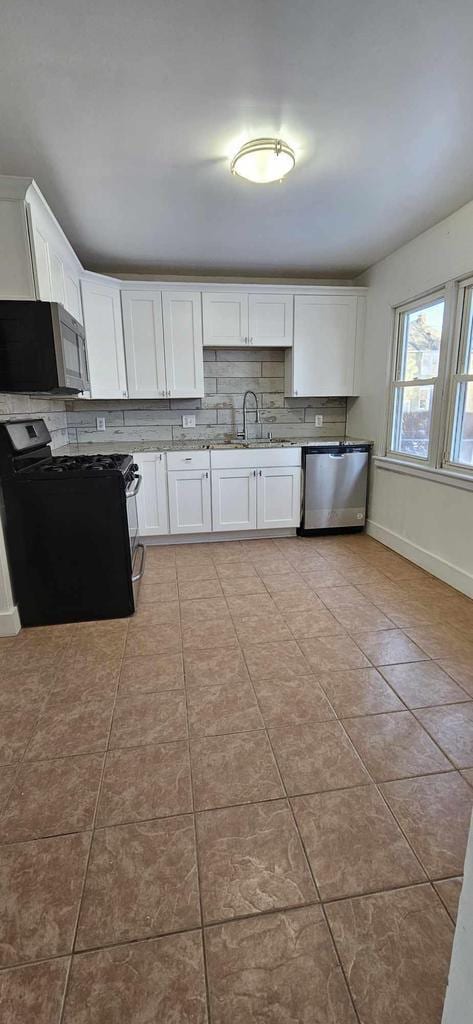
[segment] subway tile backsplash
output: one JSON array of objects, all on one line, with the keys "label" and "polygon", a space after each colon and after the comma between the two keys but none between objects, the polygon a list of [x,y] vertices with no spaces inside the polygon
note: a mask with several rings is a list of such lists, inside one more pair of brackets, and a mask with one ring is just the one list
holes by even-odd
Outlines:
[{"label": "subway tile backsplash", "polygon": [[[311,438],[344,434],[346,426],[346,398],[284,398],[284,349],[254,349],[250,350],[204,349],[205,398],[198,399],[89,401],[83,400],[68,401],[66,411],[69,442],[83,443],[174,440],[220,440],[233,435],[242,428],[242,409],[244,392],[249,389],[257,394],[262,423],[255,425],[253,412],[249,413],[249,437],[264,439],[270,430],[274,438]],[[195,414],[196,428],[182,428],[182,415],[187,412]],[[106,431],[96,431],[96,416],[105,417]],[[321,413],[324,418],[323,427],[315,427],[315,415]]]}]

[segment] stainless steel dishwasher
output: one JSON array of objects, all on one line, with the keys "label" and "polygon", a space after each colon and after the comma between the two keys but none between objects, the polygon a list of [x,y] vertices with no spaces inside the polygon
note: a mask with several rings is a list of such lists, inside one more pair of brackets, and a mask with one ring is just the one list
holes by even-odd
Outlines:
[{"label": "stainless steel dishwasher", "polygon": [[304,477],[304,486],[302,520],[299,534],[307,534],[329,530],[346,530],[363,529],[366,516],[367,486],[370,445],[345,442],[308,446],[302,449],[302,461]]}]

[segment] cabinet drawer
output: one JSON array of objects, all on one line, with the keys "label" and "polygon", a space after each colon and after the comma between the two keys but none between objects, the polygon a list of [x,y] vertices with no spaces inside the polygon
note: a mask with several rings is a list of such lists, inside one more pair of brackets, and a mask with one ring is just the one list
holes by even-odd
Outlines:
[{"label": "cabinet drawer", "polygon": [[210,469],[210,454],[208,450],[194,450],[188,451],[169,451],[167,454],[167,465],[169,470],[196,469]]},{"label": "cabinet drawer", "polygon": [[283,466],[301,466],[301,447],[289,447],[287,448],[266,448],[222,450],[211,450],[211,463],[213,469],[254,468],[259,468]]}]

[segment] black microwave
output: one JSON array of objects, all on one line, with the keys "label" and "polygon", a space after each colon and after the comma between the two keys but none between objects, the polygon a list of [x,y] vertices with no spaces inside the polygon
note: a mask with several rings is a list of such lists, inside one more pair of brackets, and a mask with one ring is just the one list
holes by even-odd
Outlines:
[{"label": "black microwave", "polygon": [[85,328],[58,303],[28,300],[0,300],[0,392],[46,392],[56,394],[74,394],[90,389],[85,332]]}]

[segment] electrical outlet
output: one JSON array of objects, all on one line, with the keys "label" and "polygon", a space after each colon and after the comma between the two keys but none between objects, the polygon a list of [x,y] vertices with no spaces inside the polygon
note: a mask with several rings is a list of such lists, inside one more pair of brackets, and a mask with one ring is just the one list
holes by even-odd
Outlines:
[{"label": "electrical outlet", "polygon": [[105,431],[106,427],[106,422],[104,417],[96,417],[96,429],[99,431]]},{"label": "electrical outlet", "polygon": [[195,414],[182,415],[182,426],[185,428],[195,428],[196,424],[196,418]]},{"label": "electrical outlet", "polygon": [[323,424],[323,415],[316,415],[315,418],[315,424],[317,427],[321,427]]}]

